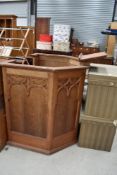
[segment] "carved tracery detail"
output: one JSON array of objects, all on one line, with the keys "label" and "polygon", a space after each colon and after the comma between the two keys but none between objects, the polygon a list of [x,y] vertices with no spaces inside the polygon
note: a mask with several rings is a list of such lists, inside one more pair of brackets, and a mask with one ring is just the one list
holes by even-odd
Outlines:
[{"label": "carved tracery detail", "polygon": [[67,97],[68,96],[69,96],[71,91],[73,87],[78,86],[81,78],[68,78],[64,79],[60,79],[59,81],[58,90],[58,95],[60,91],[64,89],[65,90],[66,90]]},{"label": "carved tracery detail", "polygon": [[39,78],[38,76],[38,78],[28,77],[17,75],[19,76],[15,75],[8,75],[7,80],[9,87],[9,95],[10,97],[10,93],[12,86],[17,85],[24,85],[24,88],[25,86],[27,96],[31,95],[30,94],[31,89],[34,88],[38,87],[40,88],[44,88],[42,89],[47,90],[48,86],[48,80],[43,78]]}]

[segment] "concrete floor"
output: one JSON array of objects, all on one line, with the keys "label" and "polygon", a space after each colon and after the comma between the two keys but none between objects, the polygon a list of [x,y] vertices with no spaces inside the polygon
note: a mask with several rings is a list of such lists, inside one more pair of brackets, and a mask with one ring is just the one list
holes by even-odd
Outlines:
[{"label": "concrete floor", "polygon": [[71,146],[65,149],[54,154],[49,156],[38,153],[9,146],[8,145],[8,150],[3,150],[0,154],[0,175],[117,175],[117,135],[116,135],[113,146],[111,152],[99,151],[88,149],[81,148],[76,145]]}]

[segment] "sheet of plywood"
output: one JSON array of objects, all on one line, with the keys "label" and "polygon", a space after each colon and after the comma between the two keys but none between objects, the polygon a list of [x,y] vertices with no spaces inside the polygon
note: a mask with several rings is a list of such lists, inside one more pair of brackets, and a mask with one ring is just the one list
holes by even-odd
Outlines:
[{"label": "sheet of plywood", "polygon": [[[116,40],[115,42],[115,36],[110,35],[108,36],[107,45],[107,52],[108,56],[113,56],[113,52]],[[111,25],[111,29],[117,29],[117,22],[112,22]]]}]

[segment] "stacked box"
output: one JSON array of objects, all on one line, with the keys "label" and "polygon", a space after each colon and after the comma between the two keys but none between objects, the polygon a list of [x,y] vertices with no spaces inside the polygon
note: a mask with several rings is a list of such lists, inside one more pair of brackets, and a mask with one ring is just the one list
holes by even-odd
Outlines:
[{"label": "stacked box", "polygon": [[110,151],[112,146],[113,141],[116,131],[116,127],[113,121],[106,120],[102,118],[98,118],[85,115],[83,116],[82,114],[81,119],[81,125],[79,139],[79,143],[78,141],[79,146],[87,148],[90,148],[99,150]]},{"label": "stacked box", "polygon": [[84,113],[84,117],[81,120],[81,124],[79,140],[79,146],[84,147],[102,150],[109,151],[111,150],[111,148],[116,129],[116,127],[113,123],[117,120],[117,67],[115,66],[107,65],[95,64],[91,64],[90,70],[88,76],[88,91],[86,99],[86,104]]},{"label": "stacked box", "polygon": [[69,41],[70,37],[71,29],[70,25],[56,24],[54,26],[53,42],[53,50],[60,51],[64,51],[69,52],[70,50],[70,43]]},{"label": "stacked box", "polygon": [[54,42],[53,45],[53,50],[58,51],[69,52],[70,50],[70,42]]},{"label": "stacked box", "polygon": [[44,42],[52,42],[52,35],[46,34],[40,34],[39,37],[39,41]]},{"label": "stacked box", "polygon": [[55,23],[54,28],[53,41],[56,42],[56,41],[59,42],[57,41],[62,42],[68,42],[70,37],[71,28],[70,25],[56,24]]},{"label": "stacked box", "polygon": [[52,42],[45,42],[37,41],[36,44],[36,48],[42,50],[52,50]]}]

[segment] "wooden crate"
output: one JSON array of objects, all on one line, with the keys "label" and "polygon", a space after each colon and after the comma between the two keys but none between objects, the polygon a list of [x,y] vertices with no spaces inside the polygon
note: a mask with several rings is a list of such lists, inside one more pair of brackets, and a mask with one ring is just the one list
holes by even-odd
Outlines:
[{"label": "wooden crate", "polygon": [[[110,35],[109,35],[107,39],[107,52],[108,56],[112,57],[113,55],[113,53],[116,41],[116,36]],[[112,22],[110,26],[111,29],[117,29],[117,22]]]},{"label": "wooden crate", "polygon": [[89,116],[85,115],[81,117],[81,125],[79,138],[78,145],[81,147],[89,148],[99,150],[110,151],[113,143],[114,135],[115,137],[116,127],[112,121],[106,120],[102,118],[96,118]]}]

